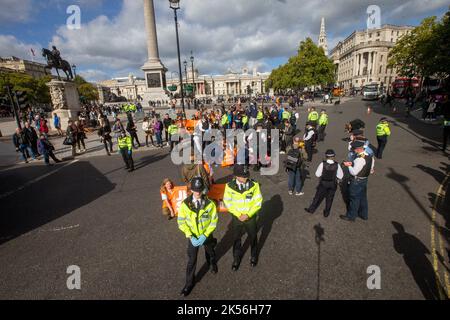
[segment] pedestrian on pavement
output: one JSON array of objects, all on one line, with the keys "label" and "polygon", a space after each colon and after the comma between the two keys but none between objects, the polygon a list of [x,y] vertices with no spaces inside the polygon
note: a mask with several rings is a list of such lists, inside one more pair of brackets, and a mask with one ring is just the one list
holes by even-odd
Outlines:
[{"label": "pedestrian on pavement", "polygon": [[174,209],[171,204],[171,202],[175,194],[174,189],[175,185],[174,184],[171,180],[166,178],[163,181],[160,188],[160,192],[162,201],[162,212],[164,216],[168,217],[168,221],[174,218],[175,217],[175,213]]},{"label": "pedestrian on pavement", "polygon": [[57,130],[58,136],[63,136],[63,131],[61,129],[61,120],[59,116],[55,113],[52,115],[54,116],[53,120],[54,128]]},{"label": "pedestrian on pavement", "polygon": [[22,158],[22,159],[25,163],[29,163],[28,162],[27,150],[31,155],[33,160],[36,160],[36,157],[31,147],[30,143],[26,134],[22,129],[18,128],[16,128],[16,132],[13,136],[13,141],[14,145],[16,148],[16,152],[21,152]]},{"label": "pedestrian on pavement", "polygon": [[364,143],[360,141],[356,141],[352,143],[352,147],[358,156],[353,162],[344,162],[344,164],[348,169],[351,176],[349,188],[349,206],[346,215],[341,215],[340,218],[347,221],[355,221],[357,216],[364,220],[368,220],[368,209],[367,190],[368,178],[370,174],[374,172],[374,167],[375,161],[373,157],[365,154],[364,149]]},{"label": "pedestrian on pavement", "polygon": [[160,121],[158,117],[155,117],[154,119],[153,128],[156,138],[157,143],[157,147],[162,148],[163,148],[163,142],[162,137],[163,125],[162,121]]},{"label": "pedestrian on pavement", "polygon": [[302,192],[303,184],[303,172],[304,160],[306,157],[305,152],[300,147],[301,140],[300,137],[295,137],[293,142],[292,149],[288,152],[286,161],[285,162],[285,168],[288,175],[288,194],[293,195],[294,190],[296,191],[295,196],[301,196],[305,194]]},{"label": "pedestrian on pavement", "polygon": [[[128,112],[127,115],[128,120],[126,129],[128,133],[129,133],[132,140],[132,144],[137,150],[140,146],[140,143],[138,138],[136,125],[135,124],[133,120],[131,112]],[[136,143],[138,145],[135,145],[135,141]]]},{"label": "pedestrian on pavement", "polygon": [[47,124],[47,120],[45,119],[41,119],[39,130],[40,133],[45,135],[46,138],[48,138],[49,129]]},{"label": "pedestrian on pavement", "polygon": [[134,162],[132,156],[132,148],[133,150],[132,142],[132,138],[128,135],[127,135],[125,131],[122,131],[119,136],[118,140],[118,144],[119,152],[122,156],[124,162],[126,166],[126,169],[130,172],[134,171]]},{"label": "pedestrian on pavement", "polygon": [[382,117],[384,118],[381,118],[376,128],[377,140],[378,141],[377,156],[378,159],[382,159],[383,153],[384,150],[388,140],[388,138],[391,134],[391,133],[387,119],[388,118]]},{"label": "pedestrian on pavement", "polygon": [[25,122],[25,127],[23,130],[26,135],[32,150],[36,157],[39,155],[38,148],[38,136],[35,129],[31,126],[29,122],[27,122],[29,121]]},{"label": "pedestrian on pavement", "polygon": [[326,126],[328,125],[328,116],[325,109],[321,109],[321,114],[318,121],[319,126],[318,129],[318,141],[324,141],[325,133]]},{"label": "pedestrian on pavement", "polygon": [[145,139],[146,147],[149,147],[148,141],[149,139],[150,138],[152,146],[154,146],[153,133],[154,135],[153,127],[153,123],[148,117],[144,117],[142,125],[142,128],[145,134]]},{"label": "pedestrian on pavement", "polygon": [[44,134],[41,133],[39,137],[38,148],[40,154],[43,155],[44,161],[47,166],[51,166],[49,158],[51,158],[56,162],[54,163],[59,163],[62,161],[58,159],[57,159],[53,152],[55,149],[53,145]]},{"label": "pedestrian on pavement", "polygon": [[311,162],[312,160],[314,148],[315,136],[315,132],[314,128],[311,124],[307,124],[306,129],[306,131],[303,137],[303,140],[305,144],[305,148],[308,156],[307,159],[308,162]]},{"label": "pedestrian on pavement", "polygon": [[234,167],[234,173],[235,178],[230,182],[226,184],[223,200],[225,206],[232,215],[232,228],[234,236],[233,253],[234,260],[232,266],[232,271],[238,271],[242,256],[242,247],[241,243],[242,229],[245,229],[250,241],[251,251],[251,256],[250,263],[252,267],[256,266],[258,262],[257,227],[257,216],[262,206],[263,197],[262,196],[259,183],[253,180],[249,179],[250,173],[247,166],[237,164]]},{"label": "pedestrian on pavement", "polygon": [[[77,128],[77,136],[76,141],[78,148],[78,150],[77,150],[79,153],[87,151],[86,150],[85,141],[86,135],[84,130],[84,126],[83,121],[78,121],[80,120],[74,121]],[[83,148],[80,147],[82,146]]]},{"label": "pedestrian on pavement", "polygon": [[108,118],[104,119],[101,126],[98,131],[98,136],[102,137],[101,138],[101,143],[103,143],[107,154],[110,157],[112,152],[113,154],[113,144],[111,134],[111,130],[112,132],[109,122]]},{"label": "pedestrian on pavement", "polygon": [[324,211],[323,210],[324,217],[329,217],[333,201],[338,184],[338,180],[343,180],[343,171],[341,167],[335,160],[335,153],[333,149],[328,149],[325,154],[326,160],[320,163],[315,173],[316,177],[321,178],[318,186],[313,200],[309,208],[305,208],[306,212],[313,214],[320,205],[325,197],[326,203]]},{"label": "pedestrian on pavement", "polygon": [[66,137],[63,143],[63,144],[72,146],[71,147],[72,155],[74,158],[76,155],[76,148],[78,133],[78,128],[75,123],[71,120],[68,121],[68,126],[66,130]]},{"label": "pedestrian on pavement", "polygon": [[213,274],[217,274],[218,270],[216,259],[215,247],[218,241],[213,237],[213,233],[217,227],[218,219],[217,211],[215,203],[202,193],[205,187],[203,180],[197,177],[192,180],[190,187],[192,194],[182,202],[177,219],[179,229],[183,232],[188,239],[188,246],[187,250],[188,256],[188,261],[186,271],[186,283],[180,294],[187,297],[192,290],[195,284],[195,275],[198,251],[201,246],[205,246],[205,254],[206,260]]},{"label": "pedestrian on pavement", "polygon": [[167,145],[169,145],[169,134],[168,129],[171,123],[172,123],[172,119],[168,116],[170,115],[166,113],[164,116],[163,123],[165,138],[165,142],[166,140]]}]

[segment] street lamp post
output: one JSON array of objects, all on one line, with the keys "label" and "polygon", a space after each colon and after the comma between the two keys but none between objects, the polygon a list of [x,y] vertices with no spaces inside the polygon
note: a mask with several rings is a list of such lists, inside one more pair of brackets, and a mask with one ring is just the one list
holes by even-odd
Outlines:
[{"label": "street lamp post", "polygon": [[75,64],[73,64],[72,67],[74,75],[75,78],[76,76],[76,68],[77,68]]},{"label": "street lamp post", "polygon": [[178,59],[179,75],[181,98],[182,108],[184,116],[186,117],[185,111],[183,85],[182,73],[181,64],[180,49],[179,40],[178,27],[178,23],[177,10],[180,9],[180,0],[169,0],[170,6],[170,8],[174,10],[174,16],[176,33],[177,49]]},{"label": "street lamp post", "polygon": [[196,90],[195,86],[194,73],[194,60],[193,53],[191,50],[191,56],[190,58],[192,70],[192,76],[193,80],[192,78],[193,84],[193,96],[195,99]]},{"label": "street lamp post", "polygon": [[187,65],[187,61],[185,59],[183,63],[185,71],[185,75],[186,83],[188,82]]}]

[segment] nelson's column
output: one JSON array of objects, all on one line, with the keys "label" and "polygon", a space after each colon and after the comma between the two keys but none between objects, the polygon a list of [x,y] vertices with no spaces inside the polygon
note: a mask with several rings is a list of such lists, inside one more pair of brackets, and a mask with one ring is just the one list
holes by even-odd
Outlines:
[{"label": "nelson's column", "polygon": [[165,90],[166,86],[166,78],[165,74],[167,70],[160,60],[159,55],[155,15],[153,0],[144,0],[144,8],[145,24],[147,39],[148,59],[142,68],[145,74],[146,85],[146,89],[143,96],[144,102],[161,100],[159,101],[169,101],[170,99]]}]

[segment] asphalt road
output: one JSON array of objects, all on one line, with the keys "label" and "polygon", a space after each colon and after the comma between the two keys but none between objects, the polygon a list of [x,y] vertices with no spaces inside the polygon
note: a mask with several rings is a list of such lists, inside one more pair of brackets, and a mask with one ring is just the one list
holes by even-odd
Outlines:
[{"label": "asphalt road", "polygon": [[[215,236],[218,240],[219,273],[215,276],[206,271],[203,250],[199,253],[197,285],[188,299],[440,299],[448,290],[450,221],[449,216],[449,192],[445,193],[449,162],[448,155],[439,151],[440,128],[411,118],[405,119],[402,113],[394,114],[375,103],[354,100],[339,106],[327,106],[330,121],[325,142],[319,144],[302,197],[289,196],[287,192],[287,177],[283,170],[273,177],[252,176],[262,184],[264,202],[259,222],[260,258],[258,266],[251,270],[248,249],[238,272],[231,271],[232,255],[232,235],[229,229],[230,216],[221,214]],[[177,228],[176,221],[168,221],[161,216],[159,186],[163,178],[169,177],[178,183],[180,167],[172,164],[167,149],[135,153],[136,172],[126,173],[120,155],[90,157],[48,168],[36,163],[0,170],[0,265],[0,299],[180,299],[179,292],[184,285],[187,240]],[[376,173],[369,179],[369,221],[345,222],[338,218],[346,210],[340,191],[336,195],[331,216],[325,219],[321,213],[324,205],[312,216],[303,211],[313,198],[317,182],[314,172],[326,149],[334,148],[340,161],[346,158],[345,123],[358,117],[366,122],[367,136],[376,147],[375,125],[383,114],[392,120],[392,136],[386,148],[384,159],[376,162]],[[82,290],[68,290],[66,269],[72,264],[81,268]],[[381,273],[381,290],[367,289],[367,268],[373,265],[379,266]],[[232,170],[220,170],[218,177],[227,182]],[[301,128],[305,121],[306,113],[304,109],[301,114]],[[317,233],[322,234],[323,241],[316,242]],[[366,112],[369,104],[373,109],[371,113]]]}]

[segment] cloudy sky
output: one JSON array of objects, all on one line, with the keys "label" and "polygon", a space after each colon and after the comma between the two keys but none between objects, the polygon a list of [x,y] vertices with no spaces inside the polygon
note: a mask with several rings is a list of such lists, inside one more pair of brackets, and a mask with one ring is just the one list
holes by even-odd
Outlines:
[{"label": "cloudy sky", "polygon": [[[189,57],[192,49],[195,57],[195,66],[201,74],[222,74],[230,69],[237,71],[246,65],[251,71],[254,66],[261,72],[267,72],[283,63],[296,52],[300,41],[310,36],[317,42],[321,16],[326,18],[328,40],[330,49],[356,29],[361,30],[366,26],[366,10],[369,5],[378,5],[381,9],[382,24],[418,25],[423,18],[433,15],[440,17],[447,11],[450,0],[288,0],[181,0],[181,9],[179,13],[179,28],[182,59]],[[139,76],[144,75],[140,69],[147,57],[143,11],[143,0],[0,0],[0,56],[15,56],[31,60],[31,47],[36,53],[35,61],[43,61],[40,52],[40,48],[56,45],[64,58],[77,65],[77,71],[91,81],[103,80],[132,73]],[[167,0],[154,0],[160,53],[162,61],[169,70],[168,77],[177,69],[175,30],[172,11]],[[69,30],[65,24],[69,16],[66,12],[68,5],[77,4],[81,10],[81,30]]]}]

